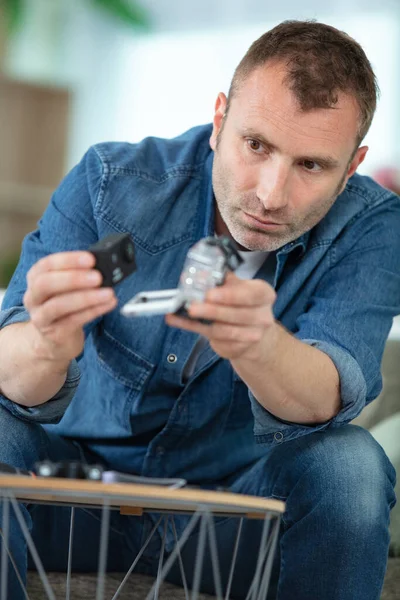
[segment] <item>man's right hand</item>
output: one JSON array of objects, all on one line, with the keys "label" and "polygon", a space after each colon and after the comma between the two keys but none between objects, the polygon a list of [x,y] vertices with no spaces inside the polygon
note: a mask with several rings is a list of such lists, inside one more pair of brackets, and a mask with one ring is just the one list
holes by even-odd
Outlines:
[{"label": "man's right hand", "polygon": [[27,290],[24,296],[24,304],[30,315],[30,322],[35,334],[35,352],[38,358],[50,360],[67,368],[70,361],[82,352],[84,343],[83,325],[112,310],[118,305],[113,288],[101,288],[102,274],[94,268],[96,258],[90,252],[72,251],[52,254],[38,261],[27,274]]}]

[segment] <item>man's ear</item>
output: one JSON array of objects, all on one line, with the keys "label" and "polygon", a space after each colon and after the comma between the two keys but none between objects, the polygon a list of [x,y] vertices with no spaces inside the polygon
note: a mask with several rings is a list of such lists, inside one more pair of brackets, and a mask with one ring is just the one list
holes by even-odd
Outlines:
[{"label": "man's ear", "polygon": [[364,160],[369,148],[368,146],[363,146],[358,148],[353,158],[348,167],[348,169],[339,194],[342,193],[346,186],[349,178],[355,173],[358,167]]},{"label": "man's ear", "polygon": [[213,121],[213,128],[212,133],[210,137],[210,145],[213,150],[217,149],[216,148],[217,142],[217,137],[222,127],[224,117],[225,117],[227,103],[227,99],[224,93],[220,92],[218,95],[215,105],[215,111]]},{"label": "man's ear", "polygon": [[368,146],[363,146],[358,148],[349,166],[347,176],[349,178],[354,174],[358,167],[364,160],[369,148]]}]

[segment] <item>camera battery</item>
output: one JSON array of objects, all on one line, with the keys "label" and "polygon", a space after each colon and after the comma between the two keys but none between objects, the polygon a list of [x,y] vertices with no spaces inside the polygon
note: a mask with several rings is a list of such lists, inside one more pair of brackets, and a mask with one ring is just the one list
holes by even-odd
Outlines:
[{"label": "camera battery", "polygon": [[102,287],[113,287],[135,271],[136,267],[134,245],[132,238],[128,233],[120,234],[115,233],[108,236],[93,245],[89,247],[88,251],[94,254],[96,259],[95,268],[99,270],[103,277]]}]

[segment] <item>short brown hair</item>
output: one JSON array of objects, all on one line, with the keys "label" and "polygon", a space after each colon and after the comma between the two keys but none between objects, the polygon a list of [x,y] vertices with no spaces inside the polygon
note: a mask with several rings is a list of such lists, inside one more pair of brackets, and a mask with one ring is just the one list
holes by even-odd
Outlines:
[{"label": "short brown hair", "polygon": [[347,34],[331,26],[313,21],[289,21],[283,22],[264,34],[253,43],[235,70],[228,96],[228,105],[237,92],[241,84],[253,70],[264,65],[268,61],[284,61],[288,70],[285,80],[298,101],[301,109],[306,111],[316,108],[332,108],[337,103],[339,91],[353,95],[359,105],[360,117],[357,145],[361,142],[369,129],[376,107],[379,90],[373,69],[361,46]]}]

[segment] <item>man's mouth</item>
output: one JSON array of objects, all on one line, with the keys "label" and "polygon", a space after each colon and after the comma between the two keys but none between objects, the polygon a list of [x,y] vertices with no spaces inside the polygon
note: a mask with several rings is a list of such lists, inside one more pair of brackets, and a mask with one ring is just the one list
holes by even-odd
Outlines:
[{"label": "man's mouth", "polygon": [[245,216],[254,224],[258,225],[262,228],[270,228],[283,226],[284,224],[269,220],[264,220],[244,212]]}]

